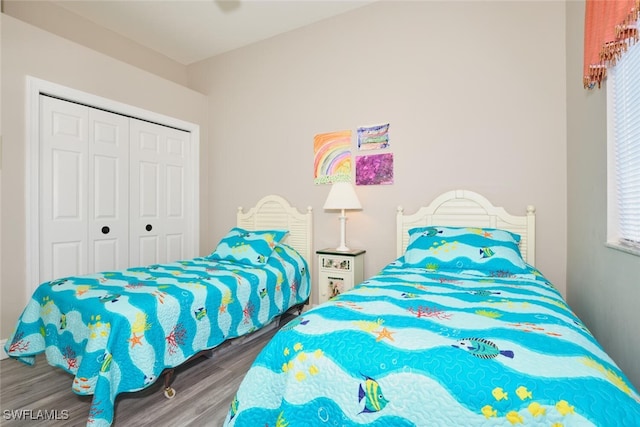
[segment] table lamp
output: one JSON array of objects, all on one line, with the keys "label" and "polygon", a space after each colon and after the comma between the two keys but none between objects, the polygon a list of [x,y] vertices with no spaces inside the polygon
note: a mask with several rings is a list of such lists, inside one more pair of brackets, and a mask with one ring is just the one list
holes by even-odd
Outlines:
[{"label": "table lamp", "polygon": [[349,249],[346,245],[346,219],[345,210],[361,210],[362,208],[361,204],[357,196],[354,188],[352,184],[348,182],[335,182],[332,186],[328,196],[323,207],[326,210],[341,210],[340,223],[340,244],[336,249],[339,251],[349,251]]}]

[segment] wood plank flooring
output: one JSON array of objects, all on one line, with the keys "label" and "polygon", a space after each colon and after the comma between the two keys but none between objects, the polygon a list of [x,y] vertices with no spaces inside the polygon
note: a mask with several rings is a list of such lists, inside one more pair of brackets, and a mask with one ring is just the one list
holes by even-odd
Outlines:
[{"label": "wood plank flooring", "polygon": [[[224,344],[214,353],[212,358],[200,357],[177,369],[171,385],[176,391],[175,397],[169,400],[163,396],[164,380],[160,378],[150,387],[139,392],[122,394],[117,397],[114,427],[145,426],[222,426],[232,399],[242,379],[256,356],[277,330],[275,323],[247,339],[241,338]],[[86,426],[92,396],[77,396],[71,389],[73,376],[59,369],[48,365],[43,355],[39,355],[35,366],[31,367],[11,359],[0,360],[0,425],[10,427],[45,425],[50,426]],[[5,411],[30,410],[35,414],[40,410],[68,410],[68,420],[53,421],[13,420]],[[285,315],[280,324],[284,325],[292,317]]]}]

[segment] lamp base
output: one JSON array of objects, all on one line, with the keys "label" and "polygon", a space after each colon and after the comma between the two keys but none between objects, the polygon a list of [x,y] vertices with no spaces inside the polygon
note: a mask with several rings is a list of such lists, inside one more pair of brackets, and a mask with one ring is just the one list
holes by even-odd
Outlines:
[{"label": "lamp base", "polygon": [[344,252],[349,251],[349,249],[346,245],[346,219],[347,219],[343,208],[342,213],[343,214],[339,217],[340,225],[340,243],[338,247],[336,249],[337,251]]}]

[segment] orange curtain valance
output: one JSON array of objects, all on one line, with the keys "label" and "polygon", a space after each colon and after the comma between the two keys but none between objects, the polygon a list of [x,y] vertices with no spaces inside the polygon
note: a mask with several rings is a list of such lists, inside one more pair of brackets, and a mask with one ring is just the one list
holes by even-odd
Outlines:
[{"label": "orange curtain valance", "polygon": [[586,0],[585,19],[584,52],[584,75],[583,82],[585,88],[600,87],[602,81],[606,77],[607,67],[615,64],[629,44],[638,40],[637,22],[640,16],[640,0]]}]

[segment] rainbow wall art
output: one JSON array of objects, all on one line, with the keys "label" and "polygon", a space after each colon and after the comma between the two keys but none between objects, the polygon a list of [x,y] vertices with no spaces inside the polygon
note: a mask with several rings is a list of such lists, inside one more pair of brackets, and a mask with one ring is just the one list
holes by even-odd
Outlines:
[{"label": "rainbow wall art", "polygon": [[351,147],[352,131],[349,130],[318,134],[314,136],[314,184],[325,184],[343,181],[351,181],[351,176],[352,164]]}]

